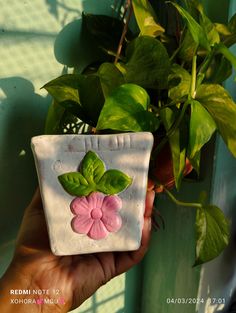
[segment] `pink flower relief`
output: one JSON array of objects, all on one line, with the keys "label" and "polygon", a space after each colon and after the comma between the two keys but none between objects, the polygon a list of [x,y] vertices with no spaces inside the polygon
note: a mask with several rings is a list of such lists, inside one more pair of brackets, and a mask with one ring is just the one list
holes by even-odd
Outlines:
[{"label": "pink flower relief", "polygon": [[99,192],[93,192],[88,196],[78,197],[74,199],[71,203],[70,207],[73,214],[76,215],[73,219],[71,223],[72,229],[76,232],[81,234],[85,234],[92,239],[96,240],[105,238],[109,232],[115,232],[119,230],[122,224],[122,220],[118,212],[118,211],[122,206],[122,202],[120,198],[116,195],[109,195],[107,196]]}]

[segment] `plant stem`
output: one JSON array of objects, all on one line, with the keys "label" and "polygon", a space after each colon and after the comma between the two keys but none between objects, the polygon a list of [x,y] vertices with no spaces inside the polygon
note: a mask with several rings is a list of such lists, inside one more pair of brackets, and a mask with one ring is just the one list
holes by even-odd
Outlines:
[{"label": "plant stem", "polygon": [[176,205],[181,206],[187,207],[202,208],[202,205],[199,203],[195,203],[183,202],[175,198],[173,194],[167,189],[164,186],[164,190],[169,197]]},{"label": "plant stem", "polygon": [[180,104],[186,101],[186,97],[182,97],[182,98],[177,99],[163,105],[158,107],[157,109],[158,111],[156,112],[160,113],[161,111],[162,110],[168,108],[166,107],[177,106],[175,105]]},{"label": "plant stem", "polygon": [[215,45],[205,59],[202,65],[201,66],[199,71],[198,74],[196,86],[198,87],[201,83],[205,76],[205,74],[209,67],[215,55],[216,51],[216,48]]},{"label": "plant stem", "polygon": [[196,70],[197,59],[197,55],[195,55],[193,56],[192,65],[192,69],[191,82],[190,91],[190,95],[189,99],[193,99],[195,98],[196,88],[196,76],[197,68]]},{"label": "plant stem", "polygon": [[189,101],[186,101],[184,104],[180,114],[179,115],[177,119],[172,125],[167,132],[166,135],[157,146],[155,150],[154,150],[152,154],[152,158],[155,158],[163,147],[167,142],[170,136],[172,136],[175,132],[179,126],[184,116],[186,110],[189,104]]},{"label": "plant stem", "polygon": [[128,29],[129,22],[132,15],[132,11],[133,11],[132,7],[132,3],[131,0],[127,0],[126,5],[126,9],[128,12],[128,8],[129,10],[128,16],[125,22],[121,37],[119,43],[115,59],[114,64],[117,64],[118,61],[121,53],[122,48],[126,33],[127,33]]}]

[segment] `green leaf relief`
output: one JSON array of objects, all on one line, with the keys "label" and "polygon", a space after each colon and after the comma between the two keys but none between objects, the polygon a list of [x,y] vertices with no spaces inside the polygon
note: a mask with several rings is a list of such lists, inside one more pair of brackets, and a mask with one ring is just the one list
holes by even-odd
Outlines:
[{"label": "green leaf relief", "polygon": [[229,223],[223,212],[217,207],[212,205],[211,205],[197,209],[196,222],[196,257],[195,266],[209,261],[213,259],[219,255],[228,244],[229,240]]},{"label": "green leaf relief", "polygon": [[132,178],[122,172],[118,170],[112,169],[106,171],[104,162],[102,161],[96,153],[92,151],[88,151],[83,159],[81,163],[81,172],[72,172],[63,174],[58,177],[59,181],[65,190],[70,194],[74,196],[86,196],[95,191],[99,191],[111,195],[116,194],[121,192],[125,189],[129,187],[132,182]]},{"label": "green leaf relief", "polygon": [[110,169],[112,170],[107,170],[100,180],[97,186],[98,191],[100,191],[106,194],[112,194],[110,195],[116,194],[122,191],[128,187],[131,184],[132,180],[130,177],[118,170],[114,170]]},{"label": "green leaf relief", "polygon": [[84,177],[81,173],[77,172],[70,172],[72,173],[68,173],[61,175],[58,177],[59,181],[65,190],[70,194],[74,196],[86,196],[90,194],[93,189],[92,187]]},{"label": "green leaf relief", "polygon": [[81,166],[81,171],[83,175],[87,180],[89,183],[94,184],[98,183],[101,178],[105,172],[105,165],[103,161],[99,158],[97,154],[92,151],[89,151],[85,156],[82,161]]}]

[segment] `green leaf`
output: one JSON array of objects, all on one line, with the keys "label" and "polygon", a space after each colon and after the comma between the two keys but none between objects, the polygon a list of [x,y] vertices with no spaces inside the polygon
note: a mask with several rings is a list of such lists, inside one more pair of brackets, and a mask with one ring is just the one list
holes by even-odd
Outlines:
[{"label": "green leaf", "polygon": [[133,8],[136,20],[140,30],[140,34],[142,35],[146,35],[150,36],[155,37],[159,36],[165,32],[164,28],[156,22],[157,18],[153,9],[149,1],[145,0],[133,0],[132,3]]},{"label": "green leaf", "polygon": [[[181,137],[180,128],[177,128],[173,135],[169,137],[169,143],[170,145],[173,164],[173,169],[175,180],[175,184],[177,189],[179,190],[183,175],[183,174],[185,167],[185,162],[186,148],[181,143]],[[162,121],[167,132],[170,129],[173,124],[175,120],[175,115],[173,111],[169,108],[168,107],[166,108],[161,110],[160,114],[161,118]]]},{"label": "green leaf", "polygon": [[191,100],[191,109],[190,126],[189,133],[190,131],[189,142],[189,155],[190,159],[193,159],[194,157],[209,140],[216,129],[216,125],[213,119],[206,109],[197,101],[195,100]]},{"label": "green leaf", "polygon": [[80,83],[83,78],[82,75],[78,74],[65,74],[49,82],[42,87],[46,89],[57,102],[60,103],[69,100],[73,101],[79,104],[80,104],[80,100],[79,96],[78,89]]},{"label": "green leaf", "polygon": [[86,196],[88,195],[94,190],[92,185],[88,183],[88,182],[81,173],[77,172],[72,172],[70,173],[66,173],[59,176],[58,179],[61,184],[65,190],[66,191],[70,194],[74,196]]},{"label": "green leaf", "polygon": [[214,45],[215,43],[219,43],[220,41],[220,37],[218,32],[214,24],[215,23],[212,23],[210,19],[205,15],[203,11],[200,12],[201,16],[200,21],[200,25],[202,26],[205,31],[206,35],[207,33],[207,38],[209,42],[210,45]]},{"label": "green leaf", "polygon": [[190,159],[189,157],[190,162],[194,169],[197,173],[198,177],[200,173],[200,167],[201,155],[201,151],[199,151],[195,153],[194,157]]},{"label": "green leaf", "polygon": [[[124,25],[122,21],[116,18],[104,15],[99,15],[87,14],[83,13],[83,21],[87,31],[97,42],[101,48],[112,51],[116,51],[120,40]],[[132,38],[132,33],[128,30],[126,36],[126,40]]]},{"label": "green leaf", "polygon": [[197,209],[196,222],[196,257],[195,266],[209,261],[213,259],[219,255],[228,244],[229,240],[229,223],[223,213],[218,207],[211,205]]},{"label": "green leaf", "polygon": [[86,112],[87,119],[89,119],[89,124],[93,126],[96,126],[100,113],[105,101],[101,84],[99,77],[95,74],[91,74],[91,75],[84,76],[84,78],[81,82],[79,89],[80,98],[82,107],[83,107],[84,112]]},{"label": "green leaf", "polygon": [[216,55],[211,64],[206,74],[206,78],[208,83],[212,83],[221,84],[232,74],[232,67],[231,62],[222,55],[218,54],[219,55]]},{"label": "green leaf", "polygon": [[236,56],[222,43],[221,43],[217,45],[217,51],[221,53],[225,56],[225,58],[229,60],[234,67],[235,71],[236,69]]},{"label": "green leaf", "polygon": [[[82,83],[84,79],[84,76],[79,74],[67,74],[59,77],[51,81],[43,86],[42,88],[45,88],[58,104],[59,104],[66,110],[70,112],[79,118],[86,123],[90,124],[91,123],[90,119],[83,108],[80,98],[79,93],[79,87]],[[61,112],[62,114],[62,109]]]},{"label": "green leaf", "polygon": [[85,179],[92,185],[98,183],[101,178],[105,172],[105,167],[104,163],[95,152],[92,151],[88,151],[82,161],[81,167],[81,171]]},{"label": "green leaf", "polygon": [[218,33],[222,36],[223,36],[223,38],[226,36],[228,36],[232,34],[230,30],[227,25],[219,23],[214,23],[216,29]]},{"label": "green leaf", "polygon": [[188,3],[191,3],[199,13],[199,22],[202,28],[204,29],[208,39],[210,45],[213,45],[220,42],[220,37],[215,25],[206,15],[204,11],[203,5],[198,1],[200,0],[189,0]]},{"label": "green leaf", "polygon": [[[188,71],[184,69],[184,68],[177,64],[173,64],[172,68],[171,69],[171,73],[169,76],[169,86],[170,84],[169,93],[169,97],[173,100],[182,98],[184,96],[189,94],[190,90],[191,80],[191,76]],[[179,82],[172,87],[171,86],[174,81],[175,83],[175,81]]]},{"label": "green leaf", "polygon": [[[217,30],[220,35],[221,41],[225,46],[229,47],[236,43],[236,28],[234,28],[234,25],[232,28],[223,24],[217,23],[215,23],[216,30]],[[236,13],[235,15],[234,18],[236,15]]]},{"label": "green leaf", "polygon": [[167,83],[168,77],[170,70],[170,63],[168,54],[163,44],[158,40],[148,36],[140,36],[134,40],[129,44],[126,52],[127,58],[127,62],[125,66],[124,65],[126,71],[124,75],[127,83],[133,83],[141,86],[145,88],[163,89],[167,87]]},{"label": "green leaf", "polygon": [[182,60],[189,63],[192,63],[193,56],[197,53],[196,52],[198,45],[194,40],[189,30],[187,30],[184,35],[183,40],[180,46],[178,54],[178,57]]},{"label": "green leaf", "polygon": [[159,125],[159,120],[153,113],[146,111],[149,103],[149,97],[147,93],[143,88],[133,84],[124,84],[114,90],[110,96],[106,99],[105,103],[98,120],[97,129],[100,130],[105,129],[109,129],[123,131],[149,131],[151,132],[157,129]]},{"label": "green leaf", "polygon": [[105,172],[105,173],[100,180],[97,185],[97,190],[106,194],[110,194],[111,195],[119,193],[127,188],[132,182],[132,178],[118,170],[116,170],[112,169]]},{"label": "green leaf", "polygon": [[105,98],[116,88],[121,85],[125,83],[124,78],[122,74],[114,64],[110,63],[103,63],[99,68],[97,75],[99,76],[103,92]]},{"label": "green leaf", "polygon": [[230,19],[228,26],[229,30],[233,33],[236,33],[236,13],[234,13],[234,14]]},{"label": "green leaf", "polygon": [[207,36],[203,27],[198,24],[195,20],[187,11],[177,4],[173,2],[170,3],[173,5],[174,5],[182,17],[186,20],[188,27],[189,30],[196,44],[199,45],[204,48],[208,51],[210,51],[210,44],[209,44]]},{"label": "green leaf", "polygon": [[196,99],[206,108],[213,118],[222,137],[232,154],[236,157],[236,106],[234,102],[227,92],[222,86],[215,84],[204,84],[199,86],[196,93]]},{"label": "green leaf", "polygon": [[65,109],[54,100],[53,101],[49,107],[46,119],[45,128],[45,134],[56,134],[61,133],[61,128],[60,130],[61,121],[63,120],[64,112],[65,114]]}]

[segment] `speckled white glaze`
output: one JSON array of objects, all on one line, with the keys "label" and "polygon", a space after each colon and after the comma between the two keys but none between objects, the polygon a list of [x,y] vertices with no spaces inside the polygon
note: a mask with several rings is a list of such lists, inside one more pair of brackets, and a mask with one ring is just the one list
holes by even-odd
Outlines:
[{"label": "speckled white glaze", "polygon": [[[56,255],[70,255],[90,253],[106,251],[126,251],[138,249],[140,245],[143,222],[143,217],[145,206],[145,199],[147,184],[147,176],[151,151],[153,144],[153,137],[151,133],[143,132],[145,133],[132,133],[108,135],[45,135],[32,138],[31,144],[36,166],[43,203],[49,234],[52,252]],[[58,176],[65,173],[78,171],[79,166],[82,159],[89,150],[96,152],[105,163],[107,169],[117,169],[122,171],[128,175],[133,179],[131,186],[119,194],[122,201],[122,208],[119,212],[122,219],[122,227],[116,232],[110,233],[106,238],[98,240],[93,240],[86,235],[74,232],[71,226],[71,222],[74,216],[70,209],[70,203],[75,198],[67,193],[58,181]]]}]

